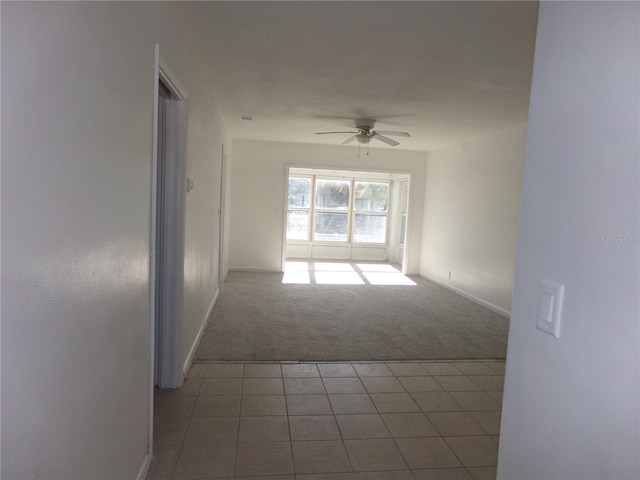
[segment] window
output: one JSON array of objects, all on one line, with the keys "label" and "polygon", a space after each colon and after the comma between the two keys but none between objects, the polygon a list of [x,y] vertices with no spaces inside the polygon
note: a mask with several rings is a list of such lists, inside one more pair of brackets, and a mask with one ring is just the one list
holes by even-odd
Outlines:
[{"label": "window", "polygon": [[287,224],[287,240],[307,241],[311,239],[316,242],[375,244],[386,244],[390,191],[390,182],[357,180],[353,179],[289,176]]},{"label": "window", "polygon": [[289,177],[288,196],[287,227],[287,240],[309,240],[309,224],[310,216],[311,196],[312,178]]},{"label": "window", "polygon": [[353,242],[358,243],[386,243],[387,218],[389,195],[389,183],[380,183],[356,181],[354,191],[354,210],[355,226],[353,236]]},{"label": "window", "polygon": [[346,242],[348,237],[349,210],[350,202],[350,181],[341,180],[316,179],[315,200],[315,218],[314,241]]}]

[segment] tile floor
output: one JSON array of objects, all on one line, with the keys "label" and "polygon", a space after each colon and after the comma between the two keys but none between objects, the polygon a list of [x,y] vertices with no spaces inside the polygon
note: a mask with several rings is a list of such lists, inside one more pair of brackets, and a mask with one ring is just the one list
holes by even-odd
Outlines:
[{"label": "tile floor", "polygon": [[154,455],[147,479],[327,480],[476,480],[495,479],[499,436],[502,394],[505,363],[500,361],[468,362],[309,363],[264,364],[260,363],[195,363],[182,389],[155,392]]}]

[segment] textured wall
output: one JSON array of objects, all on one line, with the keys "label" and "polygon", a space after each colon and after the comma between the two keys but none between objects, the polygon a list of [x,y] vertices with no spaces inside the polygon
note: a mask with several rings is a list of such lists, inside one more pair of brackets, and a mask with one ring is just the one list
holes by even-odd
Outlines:
[{"label": "textured wall", "polygon": [[427,278],[475,297],[505,313],[510,310],[515,264],[516,241],[524,156],[526,126],[520,125],[502,131],[429,153],[427,165],[421,263],[421,274]]},{"label": "textured wall", "polygon": [[219,196],[219,147],[224,131],[176,20],[175,7],[170,4],[2,2],[2,478],[135,479],[147,456],[149,395],[149,276],[154,42],[159,41],[164,58],[186,88],[190,103],[188,158],[188,173],[199,180],[187,200],[186,223],[185,305],[183,335],[185,354],[202,322],[200,305],[209,306],[217,288],[217,227],[212,224]]},{"label": "textured wall", "polygon": [[[543,2],[540,12],[529,121],[514,293],[509,339],[498,477],[503,480],[566,479],[639,479],[639,343],[640,239],[640,140],[640,5],[636,2]],[[565,284],[563,320],[559,339],[536,330],[539,285],[544,278]]]}]

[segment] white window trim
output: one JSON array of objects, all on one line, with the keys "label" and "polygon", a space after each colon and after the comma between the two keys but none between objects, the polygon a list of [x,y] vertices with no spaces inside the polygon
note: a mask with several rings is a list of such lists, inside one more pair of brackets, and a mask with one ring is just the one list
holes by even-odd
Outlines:
[{"label": "white window trim", "polygon": [[[307,240],[286,238],[287,229],[285,224],[285,232],[286,243],[296,244],[325,245],[356,247],[389,247],[389,224],[391,208],[393,183],[389,180],[375,179],[353,175],[345,176],[317,175],[305,175],[293,173],[289,173],[287,180],[287,189],[289,178],[311,178],[311,195],[309,207],[290,207],[287,202],[287,219],[290,211],[303,211],[309,213],[309,224]],[[346,210],[329,209],[316,207],[315,203],[316,182],[320,180],[342,180],[349,181],[349,204]],[[355,211],[355,182],[360,183],[376,183],[388,185],[387,207],[385,212]],[[315,240],[315,216],[316,212],[325,213],[347,213],[347,239],[343,241]],[[356,214],[362,215],[386,217],[385,223],[384,242],[359,242],[353,240],[353,233]]]}]

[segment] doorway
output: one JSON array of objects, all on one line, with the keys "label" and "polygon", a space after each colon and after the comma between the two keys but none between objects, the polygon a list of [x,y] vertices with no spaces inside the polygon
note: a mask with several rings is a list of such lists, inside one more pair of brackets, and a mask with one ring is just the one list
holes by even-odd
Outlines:
[{"label": "doorway", "polygon": [[164,71],[158,65],[156,83],[156,115],[154,169],[154,180],[152,198],[152,296],[151,300],[153,341],[153,386],[161,388],[177,388],[182,384],[184,376],[181,365],[181,321],[183,302],[183,277],[186,191],[186,102],[179,90]]}]

